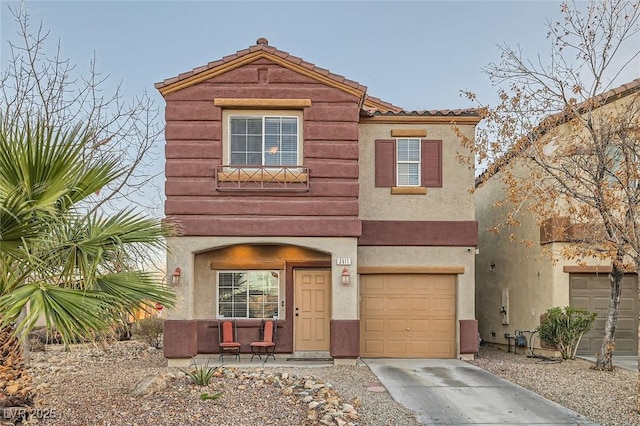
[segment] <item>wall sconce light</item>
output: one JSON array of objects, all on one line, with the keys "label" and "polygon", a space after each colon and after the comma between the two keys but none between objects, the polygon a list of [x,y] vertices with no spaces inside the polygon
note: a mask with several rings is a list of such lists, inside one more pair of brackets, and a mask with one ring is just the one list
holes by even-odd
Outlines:
[{"label": "wall sconce light", "polygon": [[350,276],[348,271],[346,267],[344,269],[343,267],[341,278],[342,276],[342,284],[347,285],[350,283]]},{"label": "wall sconce light", "polygon": [[173,285],[177,285],[180,284],[181,270],[178,266],[174,271],[172,275],[172,283]]}]

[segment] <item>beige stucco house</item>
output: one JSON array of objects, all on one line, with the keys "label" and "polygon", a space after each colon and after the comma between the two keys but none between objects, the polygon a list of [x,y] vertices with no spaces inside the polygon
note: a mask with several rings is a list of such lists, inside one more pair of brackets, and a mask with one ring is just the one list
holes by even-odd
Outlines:
[{"label": "beige stucco house", "polygon": [[[540,324],[540,317],[548,308],[570,306],[589,309],[598,313],[594,328],[582,339],[578,353],[592,355],[600,351],[610,291],[608,274],[611,269],[611,260],[591,258],[567,260],[555,255],[556,264],[545,253],[560,253],[572,241],[572,233],[581,232],[568,216],[561,215],[547,218],[541,224],[526,214],[518,217],[522,225],[497,233],[489,231],[511,206],[504,204],[495,207],[496,203],[505,199],[502,168],[498,166],[497,171],[483,174],[476,182],[476,215],[479,226],[479,250],[476,267],[476,310],[481,338],[486,342],[506,345],[510,343],[505,334],[513,336],[519,331],[532,331]],[[637,354],[638,309],[637,276],[634,272],[625,275],[616,334],[616,354]],[[613,113],[627,110],[630,102],[639,102],[640,78],[598,96],[601,105],[595,113]],[[563,144],[561,129],[554,144]],[[531,247],[521,241],[532,241]],[[526,212],[526,203],[520,210]],[[532,334],[524,333],[528,340]],[[539,339],[534,346],[540,347]]]},{"label": "beige stucco house", "polygon": [[297,357],[332,357],[336,363],[354,363],[358,357],[390,357],[451,358],[472,356],[477,350],[477,324],[475,320],[475,249],[477,242],[474,199],[468,190],[474,183],[474,171],[458,163],[456,154],[461,148],[451,127],[454,122],[471,138],[480,117],[476,109],[408,111],[368,95],[366,87],[270,46],[265,38],[253,46],[156,84],[166,103],[166,218],[181,224],[181,235],[170,238],[167,266],[179,298],[178,306],[165,314],[164,355],[175,365],[197,354],[218,354],[218,318],[235,318],[243,353],[247,353],[263,318],[278,318],[276,354]]}]

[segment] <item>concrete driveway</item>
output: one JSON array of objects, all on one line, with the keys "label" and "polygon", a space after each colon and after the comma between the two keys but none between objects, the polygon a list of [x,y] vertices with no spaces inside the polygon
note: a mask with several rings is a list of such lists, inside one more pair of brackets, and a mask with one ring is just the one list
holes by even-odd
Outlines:
[{"label": "concrete driveway", "polygon": [[362,359],[377,376],[383,385],[394,399],[417,413],[419,422],[429,425],[466,425],[471,424],[494,425],[598,425],[572,411],[482,369],[460,360],[390,359]]}]

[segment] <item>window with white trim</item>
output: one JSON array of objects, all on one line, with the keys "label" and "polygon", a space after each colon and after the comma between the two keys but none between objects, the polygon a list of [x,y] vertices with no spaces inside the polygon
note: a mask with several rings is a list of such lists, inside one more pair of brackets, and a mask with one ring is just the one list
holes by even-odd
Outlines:
[{"label": "window with white trim", "polygon": [[237,318],[270,318],[279,316],[279,310],[280,272],[272,270],[251,270],[247,271],[220,271],[217,275],[218,316]]},{"label": "window with white trim", "polygon": [[397,175],[396,178],[397,186],[420,186],[421,178],[420,174],[421,168],[421,140],[418,138],[404,138],[402,139],[397,139],[396,148],[396,158],[397,164],[396,171]]},{"label": "window with white trim", "polygon": [[229,117],[229,164],[236,166],[294,166],[298,164],[299,158],[299,129],[298,116],[268,116],[234,115]]}]

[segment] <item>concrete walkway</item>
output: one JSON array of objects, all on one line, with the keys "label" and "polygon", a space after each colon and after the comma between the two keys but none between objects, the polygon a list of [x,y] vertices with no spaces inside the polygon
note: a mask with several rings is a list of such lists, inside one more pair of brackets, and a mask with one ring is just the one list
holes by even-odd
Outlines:
[{"label": "concrete walkway", "polygon": [[363,359],[394,399],[417,413],[419,422],[429,425],[528,425],[597,425],[584,417],[536,394],[475,366],[460,360],[390,359]]}]

